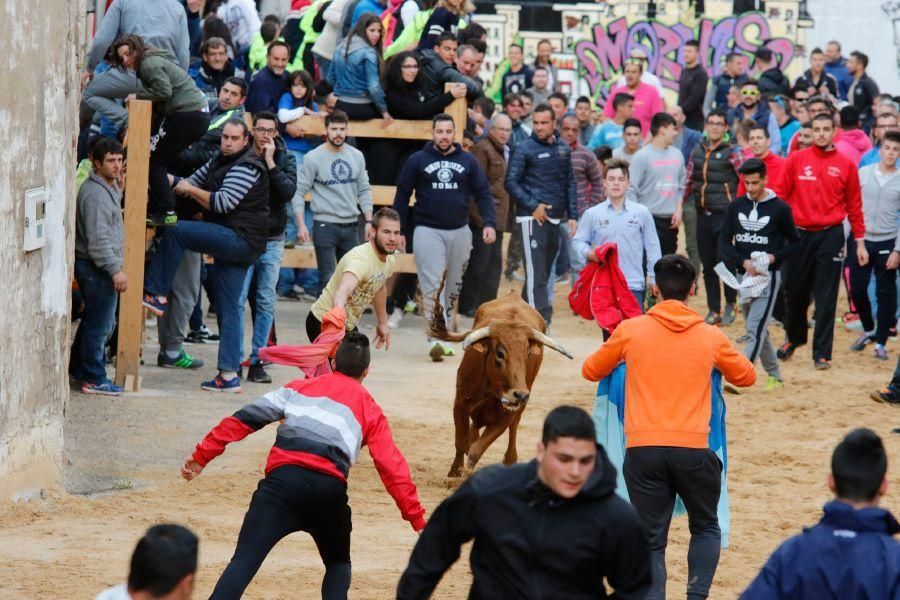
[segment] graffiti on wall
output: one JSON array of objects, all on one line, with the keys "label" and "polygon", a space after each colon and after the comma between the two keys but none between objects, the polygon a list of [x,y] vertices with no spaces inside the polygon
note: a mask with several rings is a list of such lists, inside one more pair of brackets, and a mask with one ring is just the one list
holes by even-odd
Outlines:
[{"label": "graffiti on wall", "polygon": [[605,98],[622,74],[625,62],[631,50],[637,47],[643,48],[648,57],[649,65],[648,70],[657,75],[666,89],[677,90],[683,64],[683,43],[692,39],[699,41],[701,62],[711,77],[717,74],[725,56],[733,50],[751,57],[755,50],[763,45],[770,48],[776,56],[782,69],[786,69],[794,58],[796,49],[793,40],[781,37],[771,37],[771,30],[765,16],[757,11],[719,19],[699,18],[693,28],[680,22],[670,25],[657,21],[635,21],[630,23],[623,17],[602,25],[595,25],[592,31],[593,39],[582,40],[575,45],[576,56],[592,96],[596,98]]}]

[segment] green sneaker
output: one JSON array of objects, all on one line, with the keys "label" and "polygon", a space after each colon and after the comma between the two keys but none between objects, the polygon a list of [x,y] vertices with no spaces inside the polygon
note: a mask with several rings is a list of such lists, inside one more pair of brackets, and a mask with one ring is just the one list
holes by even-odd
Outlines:
[{"label": "green sneaker", "polygon": [[455,356],[455,349],[451,346],[448,344],[441,344],[441,345],[443,349],[443,355],[446,356]]},{"label": "green sneaker", "polygon": [[768,376],[768,378],[764,390],[765,392],[781,389],[784,387],[783,381],[773,376]]},{"label": "green sneaker", "polygon": [[201,368],[204,364],[203,360],[193,357],[187,353],[183,348],[178,357],[173,359],[168,356],[165,352],[159,352],[157,359],[157,363],[159,367],[167,368],[188,369],[193,370]]},{"label": "green sneaker", "polygon": [[175,226],[178,221],[178,217],[174,211],[154,214],[149,214],[146,219],[146,223],[148,227],[168,227]]}]

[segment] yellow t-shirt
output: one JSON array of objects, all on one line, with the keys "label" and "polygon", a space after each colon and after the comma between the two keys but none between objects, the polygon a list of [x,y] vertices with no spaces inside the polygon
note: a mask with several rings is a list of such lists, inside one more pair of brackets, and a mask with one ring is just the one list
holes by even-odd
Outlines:
[{"label": "yellow t-shirt", "polygon": [[314,316],[321,321],[327,311],[333,308],[334,296],[338,290],[341,278],[345,272],[350,272],[358,278],[359,282],[345,304],[346,320],[346,329],[350,330],[354,328],[363,312],[378,291],[393,273],[396,258],[389,254],[384,262],[380,260],[372,244],[368,242],[354,248],[345,254],[338,263],[334,273],[311,309]]}]

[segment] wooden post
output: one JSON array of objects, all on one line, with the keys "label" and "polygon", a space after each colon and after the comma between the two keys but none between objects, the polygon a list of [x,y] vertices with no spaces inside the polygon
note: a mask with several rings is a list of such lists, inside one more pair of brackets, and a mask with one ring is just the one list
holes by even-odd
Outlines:
[{"label": "wooden post", "polygon": [[129,118],[124,222],[125,244],[123,271],[127,278],[129,288],[120,295],[118,341],[115,384],[126,387],[128,391],[137,391],[140,387],[139,371],[143,333],[143,311],[142,300],[144,273],[147,197],[148,193],[151,115],[152,103],[148,101],[133,100],[128,104]]},{"label": "wooden post", "polygon": [[[461,144],[462,142],[467,120],[467,102],[465,97],[454,100],[451,104],[447,106],[445,112],[453,117],[456,132],[455,141]],[[449,91],[452,86],[457,84],[447,83],[445,86],[445,91]]]}]

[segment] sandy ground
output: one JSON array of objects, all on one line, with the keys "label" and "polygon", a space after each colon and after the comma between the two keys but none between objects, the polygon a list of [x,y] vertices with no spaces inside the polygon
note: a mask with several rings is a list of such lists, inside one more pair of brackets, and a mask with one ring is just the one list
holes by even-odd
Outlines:
[{"label": "sandy ground", "polygon": [[[113,399],[73,394],[69,403],[66,439],[66,491],[50,492],[44,500],[0,508],[0,594],[4,598],[90,598],[101,589],[124,581],[133,544],[147,527],[158,522],[179,522],[192,528],[202,538],[197,598],[205,598],[230,557],[248,500],[258,481],[275,430],[272,426],[231,447],[191,484],[178,475],[182,459],[211,426],[270,387],[247,383],[241,396],[201,392],[198,385],[213,369],[183,374],[148,366],[143,371],[145,391]],[[834,369],[823,374],[813,370],[808,347],[783,367],[787,385],[781,392],[763,393],[762,382],[754,389],[728,399],[732,544],[722,555],[711,598],[736,598],[779,542],[817,520],[828,495],[825,483],[831,448],[851,427],[868,426],[884,436],[891,457],[900,456],[900,437],[889,432],[900,423],[900,412],[867,399],[868,390],[889,381],[895,361],[878,362],[868,354],[855,356],[847,349],[854,336],[838,325]],[[453,455],[451,410],[458,357],[436,365],[427,358],[421,319],[409,316],[394,334],[390,352],[378,353],[366,384],[387,413],[399,446],[408,458],[423,502],[430,512],[455,486],[444,477]],[[354,521],[352,598],[360,599],[391,598],[416,537],[385,492],[366,452],[349,478]],[[566,402],[591,409],[595,386],[580,379],[581,360],[601,342],[597,325],[572,318],[559,287],[553,336],[577,356],[575,362],[549,351],[520,427],[519,454],[524,461],[532,455],[543,416],[552,407]],[[285,539],[274,549],[246,593],[247,598],[317,598],[322,568],[310,537],[298,533]],[[673,522],[669,552],[669,595],[682,598],[686,579],[687,522],[684,517]],[[302,343],[307,304],[278,302],[278,329],[282,343]],[[470,578],[467,562],[463,559],[445,576],[435,598],[465,598]],[[501,461],[505,436],[486,453],[482,465]],[[216,345],[193,346],[189,350],[214,365]],[[276,383],[284,383],[298,374],[292,367],[272,367]],[[147,363],[155,365],[156,344],[151,341],[145,348]],[[741,322],[725,329],[733,339],[742,333]],[[692,306],[706,314],[701,299],[693,299]],[[896,506],[898,495],[888,495],[887,507]],[[782,341],[783,331],[772,327],[776,342]],[[372,332],[372,317],[366,317],[364,331]],[[895,467],[890,483],[900,484]]]}]

